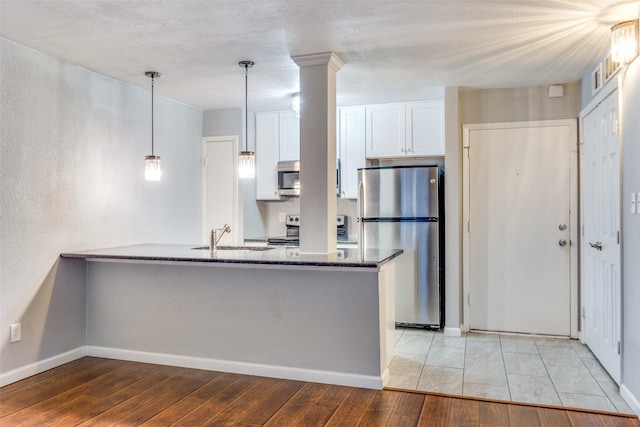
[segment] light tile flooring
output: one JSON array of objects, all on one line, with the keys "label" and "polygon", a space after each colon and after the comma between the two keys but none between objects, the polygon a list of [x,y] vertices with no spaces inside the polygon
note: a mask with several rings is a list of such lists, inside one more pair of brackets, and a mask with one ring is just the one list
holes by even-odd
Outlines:
[{"label": "light tile flooring", "polygon": [[461,337],[449,337],[440,332],[415,329],[396,329],[394,356],[390,366],[390,378],[387,385],[391,387],[512,401],[563,406],[626,413],[633,413],[618,392],[618,387],[602,367],[587,347],[575,340],[509,335],[467,333]]}]

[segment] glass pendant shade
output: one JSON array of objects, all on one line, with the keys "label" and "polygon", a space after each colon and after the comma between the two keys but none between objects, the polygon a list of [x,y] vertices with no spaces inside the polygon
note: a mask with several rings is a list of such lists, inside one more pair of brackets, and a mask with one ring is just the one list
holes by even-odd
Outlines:
[{"label": "glass pendant shade", "polygon": [[613,61],[626,64],[631,62],[634,58],[638,56],[638,20],[632,20],[619,23],[611,28],[611,56]]},{"label": "glass pendant shade", "polygon": [[241,151],[239,155],[239,163],[238,174],[240,178],[255,178],[255,157],[254,152],[250,151]]},{"label": "glass pendant shade", "polygon": [[160,181],[161,177],[161,161],[159,156],[151,155],[145,157],[145,179],[148,181]]},{"label": "glass pendant shade", "polygon": [[296,117],[300,117],[300,93],[296,93],[292,95],[292,108],[295,112],[296,113]]}]

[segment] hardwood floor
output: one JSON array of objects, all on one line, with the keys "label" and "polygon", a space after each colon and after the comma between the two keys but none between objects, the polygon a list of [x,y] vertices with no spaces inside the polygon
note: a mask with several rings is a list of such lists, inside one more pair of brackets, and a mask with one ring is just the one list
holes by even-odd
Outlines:
[{"label": "hardwood floor", "polygon": [[226,426],[349,426],[362,425],[417,426],[611,426],[640,427],[637,417],[591,413],[586,411],[546,408],[510,403],[498,403],[474,399],[392,390],[373,390],[241,375],[88,357],[86,357],[13,384],[0,388],[0,425],[4,427],[21,425],[28,426]]}]

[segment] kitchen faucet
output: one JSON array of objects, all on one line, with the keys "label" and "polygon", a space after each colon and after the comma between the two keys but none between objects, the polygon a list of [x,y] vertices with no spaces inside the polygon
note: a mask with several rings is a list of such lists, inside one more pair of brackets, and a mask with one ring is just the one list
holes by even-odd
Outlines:
[{"label": "kitchen faucet", "polygon": [[225,224],[221,229],[218,229],[212,228],[211,233],[210,245],[210,249],[211,251],[215,251],[217,249],[217,245],[219,241],[224,234],[225,233],[230,233],[231,231],[229,224]]}]

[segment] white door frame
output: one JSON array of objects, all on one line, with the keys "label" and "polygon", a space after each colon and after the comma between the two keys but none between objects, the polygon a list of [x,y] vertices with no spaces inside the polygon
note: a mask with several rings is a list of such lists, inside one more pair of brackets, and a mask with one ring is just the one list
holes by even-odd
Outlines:
[{"label": "white door frame", "polygon": [[[462,181],[463,189],[463,236],[462,249],[463,261],[462,270],[463,282],[462,305],[463,309],[462,330],[467,333],[470,328],[470,311],[469,307],[470,283],[469,279],[470,269],[470,244],[468,226],[470,219],[470,185],[469,181],[470,171],[469,151],[470,137],[470,132],[474,130],[509,129],[532,127],[567,126],[574,128],[574,135],[577,135],[577,120],[565,119],[558,120],[500,123],[472,124],[463,125],[463,177]],[[570,324],[571,338],[577,338],[579,321],[578,288],[578,250],[579,246],[578,219],[578,143],[577,138],[571,151],[570,162],[570,243]]]},{"label": "white door frame", "polygon": [[[238,135],[231,135],[229,136],[211,136],[202,138],[201,185],[202,217],[201,234],[203,237],[202,245],[209,245],[209,241],[208,234],[205,230],[207,226],[207,204],[206,195],[207,186],[206,161],[206,143],[211,143],[229,141],[233,141],[233,147],[234,157],[237,159],[239,155],[238,140]],[[233,166],[235,179],[232,180],[234,200],[233,201],[233,221],[230,225],[234,239],[234,245],[241,245],[243,237],[243,220],[240,190],[238,179],[238,162],[235,162]]]}]

